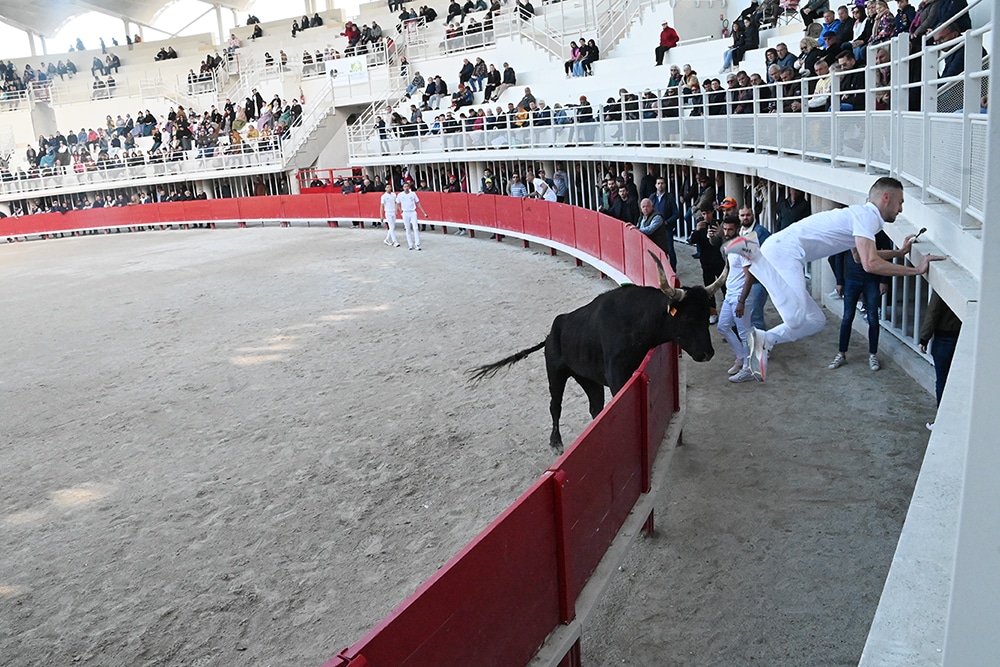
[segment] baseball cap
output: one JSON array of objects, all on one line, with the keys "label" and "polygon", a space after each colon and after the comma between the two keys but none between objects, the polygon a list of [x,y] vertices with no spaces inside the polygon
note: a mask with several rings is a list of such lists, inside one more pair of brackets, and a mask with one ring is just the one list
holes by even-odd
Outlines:
[{"label": "baseball cap", "polygon": [[738,204],[735,199],[730,197],[725,197],[720,204],[720,208],[724,209],[735,208],[739,205]]}]

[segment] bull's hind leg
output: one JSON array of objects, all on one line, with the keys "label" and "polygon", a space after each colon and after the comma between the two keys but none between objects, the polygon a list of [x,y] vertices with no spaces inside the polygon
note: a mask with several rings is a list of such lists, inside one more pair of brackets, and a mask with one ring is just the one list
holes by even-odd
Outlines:
[{"label": "bull's hind leg", "polygon": [[597,382],[584,378],[573,376],[584,390],[589,400],[589,409],[592,418],[596,418],[603,408],[605,399],[604,386]]},{"label": "bull's hind leg", "polygon": [[547,370],[550,394],[550,412],[553,423],[550,439],[550,445],[561,452],[563,445],[559,427],[559,423],[561,415],[561,406],[566,384],[570,376],[568,372],[564,369],[554,369],[550,367]]}]

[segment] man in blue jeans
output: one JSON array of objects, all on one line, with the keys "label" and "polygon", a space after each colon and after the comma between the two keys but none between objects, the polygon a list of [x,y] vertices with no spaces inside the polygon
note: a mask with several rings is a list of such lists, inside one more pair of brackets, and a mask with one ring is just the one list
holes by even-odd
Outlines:
[{"label": "man in blue jeans", "polygon": [[[759,282],[754,282],[751,289],[752,305],[750,321],[753,327],[762,330],[766,329],[764,317],[764,308],[768,298],[767,289]],[[770,232],[762,225],[756,222],[752,207],[745,205],[739,210],[738,215],[741,227],[736,234],[742,236],[748,234],[752,231],[756,233],[758,242],[762,244],[770,236]]]},{"label": "man in blue jeans", "polygon": [[[839,351],[827,368],[832,370],[847,364],[847,351],[849,346],[853,323],[859,299],[863,299],[868,329],[869,368],[873,371],[880,370],[881,365],[877,355],[880,329],[879,320],[879,312],[882,296],[887,293],[890,280],[887,276],[881,276],[865,271],[861,264],[853,258],[853,249],[830,257],[838,287],[842,287],[844,306],[843,317],[840,330]],[[875,235],[876,249],[888,251],[892,249],[892,242],[883,230]]]}]

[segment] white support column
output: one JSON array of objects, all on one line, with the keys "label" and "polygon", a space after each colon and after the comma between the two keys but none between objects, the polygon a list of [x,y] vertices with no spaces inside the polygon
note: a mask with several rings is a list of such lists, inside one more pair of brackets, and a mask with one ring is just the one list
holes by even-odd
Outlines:
[{"label": "white support column", "polygon": [[[1000,232],[989,225],[984,225],[982,232],[983,269],[981,274],[978,318],[973,330],[962,334],[974,336],[976,365],[973,372],[969,435],[964,483],[962,490],[955,564],[944,644],[943,663],[946,667],[995,663],[1000,649],[1000,636],[996,631],[1000,618],[1000,523],[1000,448],[997,436],[1000,431],[1000,415],[995,406],[995,397],[1000,389],[1000,359],[996,353],[996,333],[1000,327],[1000,265],[995,260],[1000,250]],[[1000,125],[994,114],[990,116],[986,140],[986,211],[995,208],[1000,201]],[[994,28],[989,35],[989,53],[996,53],[1000,45],[1000,35],[996,23],[999,12],[994,4],[992,17]],[[991,99],[1000,92],[995,64],[991,63],[990,92]]]},{"label": "white support column", "polygon": [[225,32],[222,19],[222,6],[216,3],[214,6],[216,16],[219,41],[222,45],[228,45],[228,38]]},{"label": "white support column", "polygon": [[35,39],[35,34],[31,31],[25,31],[28,37],[31,57],[37,56],[37,53]]}]

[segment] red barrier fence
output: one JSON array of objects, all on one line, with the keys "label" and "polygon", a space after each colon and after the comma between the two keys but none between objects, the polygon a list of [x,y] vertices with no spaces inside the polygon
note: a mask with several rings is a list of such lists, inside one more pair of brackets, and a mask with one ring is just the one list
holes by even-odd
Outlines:
[{"label": "red barrier fence", "polygon": [[[672,343],[652,350],[632,378],[551,468],[502,514],[361,640],[326,663],[324,667],[510,666],[527,664],[554,629],[573,620],[578,598],[641,495],[650,489],[651,468],[668,425],[679,407],[678,354]],[[646,251],[652,250],[668,265],[660,250],[637,230],[596,212],[546,202],[505,197],[420,192],[420,200],[430,220],[475,229],[500,231],[571,249],[621,273],[637,284],[658,285],[658,277]],[[377,219],[380,193],[361,195],[308,195],[179,202],[45,214],[0,220],[0,237],[16,238],[89,230],[125,229],[201,222],[255,224]],[[580,665],[579,642],[560,657],[562,666]]]}]

